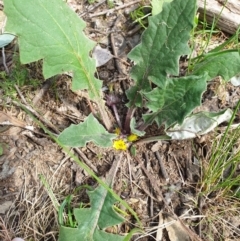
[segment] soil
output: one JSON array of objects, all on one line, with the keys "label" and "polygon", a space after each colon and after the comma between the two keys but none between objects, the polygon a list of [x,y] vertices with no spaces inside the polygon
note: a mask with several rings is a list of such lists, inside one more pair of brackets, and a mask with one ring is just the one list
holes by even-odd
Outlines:
[{"label": "soil", "polygon": [[[0,89],[0,121],[11,121],[12,125],[6,129],[0,125],[0,143],[4,150],[0,158],[0,240],[8,241],[17,236],[25,239],[38,241],[57,240],[58,232],[57,212],[47,189],[43,184],[45,180],[60,203],[79,186],[87,184],[95,189],[97,182],[56,144],[37,121],[38,120],[55,135],[62,131],[71,124],[77,124],[84,120],[96,106],[86,98],[84,92],[72,92],[71,87],[71,77],[67,74],[57,76],[45,81],[41,73],[41,62],[27,65],[29,78],[38,80],[38,87],[26,85],[16,89],[16,99],[6,96]],[[156,240],[156,236],[162,232],[163,238],[157,240],[209,240],[209,230],[206,226],[207,222],[200,226],[200,221],[207,212],[198,206],[198,184],[201,179],[201,172],[200,163],[206,160],[211,148],[216,132],[211,133],[191,140],[175,141],[161,141],[136,144],[136,155],[107,148],[100,148],[89,142],[85,148],[74,148],[70,150],[102,179],[106,178],[115,160],[120,160],[120,165],[117,172],[113,186],[113,190],[133,208],[141,221],[145,232],[152,235],[135,234],[132,240]],[[133,10],[139,7],[141,1],[115,1],[116,9],[110,9],[104,0],[98,4],[90,5],[85,1],[72,0],[67,3],[87,24],[85,32],[88,37],[99,43],[102,48],[108,49],[116,58],[112,58],[105,64],[97,69],[96,76],[103,80],[103,89],[108,89],[110,82],[121,101],[119,107],[120,117],[123,122],[127,110],[124,104],[127,102],[125,92],[132,83],[128,74],[131,67],[127,55],[132,48],[139,43],[143,29],[131,19],[130,14]],[[219,78],[209,82],[208,90],[203,97],[203,105],[197,110],[218,111],[227,108],[234,109],[240,96],[240,87],[234,87],[231,83],[225,84]],[[224,240],[240,240],[240,219],[236,216],[230,218],[226,212],[223,217],[235,227],[235,231],[223,230],[221,224],[216,224],[212,232],[212,237],[218,237],[219,232],[223,232]],[[175,228],[177,236],[183,233],[182,239],[174,239],[171,235],[175,230],[157,228],[164,222],[184,216],[194,217],[187,219],[181,218],[181,225]],[[125,223],[115,228],[119,234],[126,234],[138,224],[132,216],[128,215]],[[89,203],[86,191],[82,190],[75,193],[72,206],[82,203]],[[15,66],[11,60],[12,52],[17,45],[13,44],[7,47],[9,71]],[[163,129],[152,125],[147,131],[147,136],[163,134]],[[225,36],[223,32],[216,37],[220,43]],[[21,108],[20,102],[26,107],[32,107],[29,112]],[[112,123],[114,121],[113,112],[109,109]],[[211,204],[211,196],[207,201]],[[224,123],[222,128],[228,124]]]}]

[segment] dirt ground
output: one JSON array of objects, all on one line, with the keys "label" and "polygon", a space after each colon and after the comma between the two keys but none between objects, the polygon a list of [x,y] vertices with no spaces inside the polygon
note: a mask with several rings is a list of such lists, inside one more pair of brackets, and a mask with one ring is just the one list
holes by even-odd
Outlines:
[{"label": "dirt ground", "polygon": [[[57,134],[72,123],[76,124],[81,122],[95,107],[94,103],[90,103],[81,92],[76,93],[71,90],[71,77],[64,75],[58,76],[48,80],[44,80],[41,74],[41,63],[27,65],[30,78],[39,79],[39,85],[35,87],[27,85],[16,89],[16,100],[8,97],[0,89],[0,121],[10,121],[14,124],[7,129],[0,125],[0,142],[3,148],[3,153],[0,157],[0,230],[1,234],[0,240],[8,241],[17,236],[25,239],[38,241],[57,240],[58,232],[57,213],[39,175],[42,175],[49,184],[60,203],[79,186],[86,184],[96,188],[97,182],[75,163],[44,131],[36,122],[36,118],[41,121],[53,134]],[[184,232],[182,240],[198,240],[195,234],[201,236],[202,240],[208,240],[208,231],[206,223],[200,227],[201,215],[205,215],[198,206],[198,182],[201,178],[200,163],[206,160],[208,153],[211,149],[212,141],[217,133],[213,132],[207,135],[190,140],[180,141],[162,141],[136,144],[136,156],[132,156],[129,152],[121,152],[108,148],[100,148],[90,143],[84,148],[75,148],[71,151],[76,155],[94,171],[98,177],[105,178],[115,159],[121,161],[114,183],[114,191],[134,209],[145,228],[146,236],[139,234],[134,236],[131,240],[156,240],[156,233],[162,233],[164,241],[181,240],[173,238],[172,234],[179,235]],[[67,3],[87,24],[86,35],[100,44],[102,48],[107,48],[117,58],[113,58],[97,69],[97,76],[104,81],[102,86],[106,87],[111,83],[121,99],[120,118],[124,118],[127,109],[124,105],[127,101],[124,91],[132,84],[128,74],[132,63],[128,63],[127,54],[139,41],[143,29],[131,19],[130,14],[143,1],[116,1],[116,8],[111,10],[103,0],[94,5],[90,5],[85,1],[72,0]],[[219,78],[209,82],[208,90],[203,97],[203,105],[200,110],[217,111],[227,108],[234,108],[240,96],[240,89],[230,84],[223,84]],[[224,231],[224,240],[240,240],[240,220],[238,216],[232,221],[227,213],[222,216],[236,227],[235,231],[222,230],[221,226],[216,226],[212,232],[214,237],[218,237],[219,233]],[[160,230],[158,225],[184,215],[192,218],[180,219],[184,224],[185,230],[181,225],[173,228]],[[125,223],[117,227],[117,233],[126,234],[138,224],[129,214]],[[74,196],[73,206],[80,202],[86,203],[90,200],[83,189]],[[163,134],[162,130],[153,125],[147,131],[147,136]],[[9,63],[10,70],[13,64],[11,60],[13,45],[8,47]],[[20,102],[26,107],[31,107],[29,114],[20,107]],[[222,40],[226,36],[221,32],[217,37]]]}]

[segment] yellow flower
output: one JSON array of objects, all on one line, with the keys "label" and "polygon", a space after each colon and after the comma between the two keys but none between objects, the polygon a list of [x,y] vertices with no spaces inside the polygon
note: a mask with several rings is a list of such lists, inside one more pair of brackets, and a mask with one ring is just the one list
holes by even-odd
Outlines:
[{"label": "yellow flower", "polygon": [[121,139],[119,140],[115,140],[113,143],[113,147],[117,150],[125,150],[123,151],[127,150],[127,146],[125,142]]},{"label": "yellow flower", "polygon": [[133,142],[137,140],[138,138],[138,136],[134,134],[132,134],[128,136],[127,139],[129,142]]}]

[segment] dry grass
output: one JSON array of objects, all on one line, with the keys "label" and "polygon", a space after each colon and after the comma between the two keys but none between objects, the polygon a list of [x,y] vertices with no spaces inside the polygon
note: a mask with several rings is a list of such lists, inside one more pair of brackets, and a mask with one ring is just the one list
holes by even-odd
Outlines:
[{"label": "dry grass", "polygon": [[57,231],[58,229],[57,218],[57,214],[49,198],[44,190],[39,186],[32,190],[23,190],[21,194],[18,199],[15,203],[13,208],[10,209],[6,216],[4,220],[8,225],[8,230],[13,230],[14,236],[21,237],[27,240],[39,240],[45,241],[52,240],[56,240]]},{"label": "dry grass", "polygon": [[[56,241],[57,239],[59,229],[58,222],[58,215],[56,210],[49,196],[47,191],[44,187],[39,178],[34,188],[29,188],[24,182],[21,192],[6,215],[5,214],[4,220],[0,220],[0,224],[3,231],[4,241],[9,241],[15,237],[20,237],[26,240],[43,241]],[[61,181],[62,177],[59,175],[54,176],[50,174],[49,169],[47,175],[45,169],[44,173],[50,187],[55,192],[58,200],[63,200],[66,195]]]},{"label": "dry grass", "polygon": [[199,223],[199,229],[201,232],[202,237],[209,241],[214,240],[227,240],[226,237],[230,240],[240,240],[240,202],[239,193],[235,192],[239,189],[240,179],[238,173],[239,172],[240,152],[239,140],[240,134],[240,128],[233,130],[227,130],[221,135],[221,138],[215,138],[206,159],[203,163],[202,175],[202,179],[199,185],[199,200],[198,202],[200,214],[204,216]]}]

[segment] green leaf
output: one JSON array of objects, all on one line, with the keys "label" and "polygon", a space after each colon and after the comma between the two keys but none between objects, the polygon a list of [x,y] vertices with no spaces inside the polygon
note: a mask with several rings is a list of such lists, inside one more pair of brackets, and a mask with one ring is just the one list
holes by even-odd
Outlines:
[{"label": "green leaf", "polygon": [[123,241],[125,237],[118,235],[105,232],[104,229],[108,227],[116,225],[121,223],[124,219],[117,214],[113,209],[113,205],[116,201],[114,197],[102,186],[100,186],[93,191],[89,191],[87,192],[90,198],[91,208],[84,208],[74,209],[74,215],[77,221],[78,225],[77,229],[65,227],[60,227],[59,241],[77,241],[81,240],[88,241]]},{"label": "green leaf", "polygon": [[105,129],[97,120],[91,113],[84,121],[84,122],[77,125],[72,125],[64,130],[59,136],[58,138],[60,142],[64,145],[74,147],[81,147],[85,146],[87,142],[93,141],[96,145],[103,147],[108,147],[112,146],[112,141],[116,136],[115,134],[111,134],[106,131]]},{"label": "green leaf", "polygon": [[129,53],[128,57],[135,62],[135,66],[131,69],[131,78],[136,81],[136,85],[127,92],[128,99],[130,100],[129,106],[142,106],[142,98],[141,93],[142,91],[146,92],[150,91],[152,82],[160,87],[165,85],[164,83],[168,75],[178,76],[179,72],[179,59],[181,55],[189,54],[190,50],[188,45],[188,41],[190,37],[190,31],[192,30],[196,6],[196,0],[185,0],[183,1],[175,0],[170,3],[164,3],[162,12],[159,14],[149,18],[149,25],[143,34],[141,43],[137,46]]},{"label": "green leaf", "polygon": [[199,76],[190,76],[173,79],[169,79],[166,83],[164,88],[159,87],[150,92],[145,94],[148,101],[147,106],[153,113],[144,115],[144,122],[151,123],[155,120],[159,127],[161,124],[165,124],[166,129],[167,128],[177,122],[177,123],[181,124],[186,116],[190,114],[193,109],[201,104],[202,93],[206,90],[207,86],[206,82],[207,80],[207,74]]},{"label": "green leaf", "polygon": [[240,56],[238,51],[237,50],[235,51],[226,51],[220,52],[213,54],[208,55],[200,62],[196,64],[195,64],[193,69],[192,74],[197,75],[199,75],[205,72],[209,73],[208,74],[208,80],[210,80],[218,76],[224,77],[222,78],[227,81],[234,76],[240,73]]},{"label": "green leaf", "polygon": [[136,128],[136,119],[133,117],[130,122],[130,126],[131,132],[132,133],[140,137],[140,136],[144,136],[146,132],[145,131],[141,131]]},{"label": "green leaf", "polygon": [[160,13],[162,11],[162,7],[164,2],[170,2],[173,0],[153,0],[151,1],[152,9],[152,15],[156,15]]},{"label": "green leaf", "polygon": [[86,37],[82,31],[85,27],[85,22],[78,17],[67,5],[65,1],[59,0],[9,0],[4,0],[4,12],[6,13],[8,21],[7,20],[6,30],[18,36],[20,49],[20,59],[23,64],[43,59],[43,73],[45,78],[49,78],[55,75],[68,71],[72,71],[74,76],[72,86],[74,90],[81,89],[88,89],[91,98],[100,98],[100,90],[102,85],[101,81],[94,77],[95,67],[95,61],[89,57],[89,53],[93,48],[95,43]]}]

